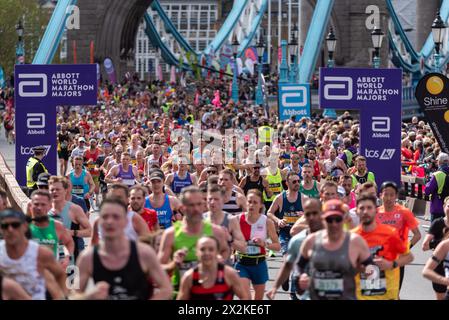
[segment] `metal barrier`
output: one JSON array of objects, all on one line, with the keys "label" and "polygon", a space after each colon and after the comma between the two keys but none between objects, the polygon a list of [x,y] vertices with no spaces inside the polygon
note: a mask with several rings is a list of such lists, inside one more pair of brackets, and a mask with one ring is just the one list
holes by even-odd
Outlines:
[{"label": "metal barrier", "polygon": [[424,190],[426,182],[426,178],[420,178],[413,176],[401,175],[401,181],[403,185],[402,193],[400,199],[402,199],[405,206],[411,210],[414,214],[420,216],[424,216],[424,219],[429,220],[430,218],[430,201],[429,196],[425,196]]},{"label": "metal barrier", "polygon": [[27,207],[30,200],[20,187],[2,155],[0,153],[0,187],[6,191],[8,199],[9,204],[8,205],[16,210],[21,211],[25,213],[27,211]]}]

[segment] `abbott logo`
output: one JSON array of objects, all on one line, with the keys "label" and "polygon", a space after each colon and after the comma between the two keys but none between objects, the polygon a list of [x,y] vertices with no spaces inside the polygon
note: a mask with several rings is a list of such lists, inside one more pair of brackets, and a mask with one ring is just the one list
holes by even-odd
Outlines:
[{"label": "abbott logo", "polygon": [[[349,77],[325,76],[324,79],[325,82],[340,82],[338,83],[326,83],[324,86],[324,98],[327,100],[351,100],[353,97],[353,80]],[[335,94],[330,94],[330,90],[341,90],[343,93]]]},{"label": "abbott logo", "polygon": [[394,155],[396,150],[394,149],[384,149],[379,159],[382,160],[390,160],[392,159]]},{"label": "abbott logo", "polygon": [[390,118],[388,117],[372,117],[372,131],[375,132],[389,132],[390,130]]},{"label": "abbott logo", "polygon": [[286,107],[297,107],[297,108],[306,106],[308,100],[307,91],[306,87],[300,86],[293,86],[289,87],[285,87],[281,90],[283,90],[281,100],[283,106]]},{"label": "abbott logo", "polygon": [[[19,74],[17,79],[32,79],[34,80],[23,81],[19,80],[18,93],[20,97],[43,97],[47,96],[48,91],[47,90],[47,74]],[[34,88],[39,87],[40,91],[29,92],[25,92],[25,87],[32,87]]]},{"label": "abbott logo", "polygon": [[27,128],[30,129],[41,129],[45,128],[45,114],[43,113],[28,113],[27,116]]}]

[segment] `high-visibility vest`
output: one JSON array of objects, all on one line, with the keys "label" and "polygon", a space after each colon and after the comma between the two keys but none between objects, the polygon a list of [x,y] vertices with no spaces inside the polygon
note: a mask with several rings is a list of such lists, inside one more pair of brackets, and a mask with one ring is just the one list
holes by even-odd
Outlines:
[{"label": "high-visibility vest", "polygon": [[441,195],[442,194],[445,182],[446,174],[442,171],[436,171],[434,174],[435,180],[436,178],[438,188],[437,193],[439,195]]},{"label": "high-visibility vest", "polygon": [[269,126],[262,126],[258,128],[258,138],[260,143],[271,143],[272,139],[273,130],[274,129]]},{"label": "high-visibility vest", "polygon": [[[34,188],[37,182],[38,181],[33,181],[33,169],[36,164],[40,162],[39,160],[34,157],[30,157],[27,163],[26,168],[27,187],[31,189],[32,188]],[[49,171],[47,169],[42,162],[41,163],[46,173],[47,172]]]},{"label": "high-visibility vest", "polygon": [[269,170],[266,178],[269,186],[269,188],[273,193],[273,194],[269,199],[267,196],[264,190],[263,194],[263,198],[264,202],[267,202],[274,201],[275,197],[283,191],[282,181],[282,177],[280,169],[278,168],[276,172],[276,174],[272,174]]},{"label": "high-visibility vest", "polygon": [[352,161],[353,155],[351,151],[347,150],[345,150],[344,153],[346,156],[347,161],[346,162],[347,166],[350,167],[352,166]]}]

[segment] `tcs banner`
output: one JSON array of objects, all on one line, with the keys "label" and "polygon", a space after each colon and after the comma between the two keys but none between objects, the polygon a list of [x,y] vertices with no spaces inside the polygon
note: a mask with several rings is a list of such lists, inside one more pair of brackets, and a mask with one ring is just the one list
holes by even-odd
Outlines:
[{"label": "tcs banner", "polygon": [[310,88],[309,84],[288,84],[280,83],[279,86],[278,96],[279,116],[280,121],[284,121],[289,119],[293,116],[296,116],[296,121],[297,121],[304,117],[310,117]]},{"label": "tcs banner", "polygon": [[360,154],[366,157],[368,170],[374,172],[378,186],[385,181],[393,181],[400,185],[401,163],[401,124],[402,94],[402,71],[398,69],[369,69],[347,68],[320,68],[320,87],[319,91],[321,108],[352,109],[360,111]]},{"label": "tcs banner", "polygon": [[42,161],[51,174],[57,174],[57,150],[56,109],[57,105],[95,105],[97,101],[97,72],[95,64],[83,65],[19,65],[15,66],[16,142],[16,178],[20,186],[26,185],[26,165],[29,157],[33,155],[33,147],[43,145],[46,149],[45,156]]}]

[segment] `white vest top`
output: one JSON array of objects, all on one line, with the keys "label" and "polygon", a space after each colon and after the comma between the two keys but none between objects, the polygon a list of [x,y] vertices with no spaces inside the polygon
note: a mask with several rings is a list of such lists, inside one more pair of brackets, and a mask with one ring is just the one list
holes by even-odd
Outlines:
[{"label": "white vest top", "polygon": [[46,290],[44,277],[39,273],[37,265],[38,261],[38,253],[39,245],[37,242],[30,240],[27,248],[23,256],[16,260],[9,257],[6,250],[6,245],[4,240],[0,240],[0,269],[6,276],[11,278],[21,285],[26,292],[31,296],[33,300],[45,300],[46,296],[45,297]]}]

